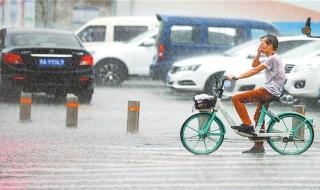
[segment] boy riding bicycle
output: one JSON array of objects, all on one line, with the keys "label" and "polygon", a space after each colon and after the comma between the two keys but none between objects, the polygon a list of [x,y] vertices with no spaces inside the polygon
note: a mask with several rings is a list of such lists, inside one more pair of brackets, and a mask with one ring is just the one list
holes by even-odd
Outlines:
[{"label": "boy riding bicycle", "polygon": [[[252,69],[242,74],[237,77],[232,75],[227,76],[227,80],[235,80],[249,77],[254,75],[264,70],[265,70],[266,83],[265,87],[260,87],[260,88],[244,92],[233,96],[232,101],[238,114],[243,122],[240,126],[232,126],[232,128],[241,132],[250,134],[254,134],[254,128],[250,119],[244,103],[257,103],[256,110],[254,116],[255,126],[257,125],[260,114],[261,107],[263,103],[266,103],[266,107],[268,107],[270,102],[274,99],[279,98],[282,92],[285,81],[285,72],[284,67],[281,60],[279,56],[276,52],[278,48],[278,40],[276,36],[269,34],[260,38],[260,45],[258,48],[258,52],[254,59],[252,63]],[[242,153],[265,153],[263,142],[255,142],[254,146],[250,149]],[[267,58],[262,64],[259,60],[261,54],[265,54]],[[264,129],[264,124],[261,128]]]}]

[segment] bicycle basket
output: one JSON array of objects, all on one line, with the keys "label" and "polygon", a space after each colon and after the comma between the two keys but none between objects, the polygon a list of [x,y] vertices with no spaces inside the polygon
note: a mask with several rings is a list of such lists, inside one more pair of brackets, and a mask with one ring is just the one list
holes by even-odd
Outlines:
[{"label": "bicycle basket", "polygon": [[200,95],[196,95],[194,98],[194,105],[195,109],[199,110],[202,109],[209,109],[215,107],[217,101],[217,97],[216,95],[212,96],[210,96],[206,94],[202,94]]}]

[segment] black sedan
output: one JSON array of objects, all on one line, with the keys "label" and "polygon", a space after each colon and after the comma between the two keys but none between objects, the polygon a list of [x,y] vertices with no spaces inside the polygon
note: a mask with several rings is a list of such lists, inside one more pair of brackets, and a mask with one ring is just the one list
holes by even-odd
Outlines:
[{"label": "black sedan", "polygon": [[93,68],[93,57],[85,50],[80,41],[73,33],[59,30],[39,29],[24,29],[2,28],[0,31],[0,49],[1,53],[0,61],[0,96],[8,98],[17,97],[21,91],[30,92],[44,92],[49,95],[53,95],[56,97],[65,97],[68,93],[72,93],[78,96],[81,102],[90,102],[94,91],[93,81],[94,77]]}]

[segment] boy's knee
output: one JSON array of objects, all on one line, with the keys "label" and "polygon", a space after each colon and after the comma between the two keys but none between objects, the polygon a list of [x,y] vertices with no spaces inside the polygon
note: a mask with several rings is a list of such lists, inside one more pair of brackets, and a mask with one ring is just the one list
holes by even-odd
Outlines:
[{"label": "boy's knee", "polygon": [[234,103],[238,101],[239,101],[239,99],[237,95],[235,95],[231,98],[233,103]]}]

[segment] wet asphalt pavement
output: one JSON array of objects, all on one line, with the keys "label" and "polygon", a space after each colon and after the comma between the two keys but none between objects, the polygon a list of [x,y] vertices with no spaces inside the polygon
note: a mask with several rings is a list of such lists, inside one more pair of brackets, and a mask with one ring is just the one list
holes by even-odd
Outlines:
[{"label": "wet asphalt pavement", "polygon": [[[0,103],[0,189],[203,189],[320,189],[320,148],[319,127],[315,128],[315,141],[311,148],[302,155],[294,156],[283,156],[275,152],[265,143],[266,155],[249,155],[240,153],[251,146],[252,142],[247,139],[238,136],[227,126],[225,140],[221,147],[215,152],[209,155],[201,156],[192,155],[184,149],[179,140],[179,131],[184,120],[192,114],[192,97],[195,93],[186,93],[176,92],[164,87],[161,82],[146,80],[135,80],[124,83],[121,87],[96,87],[94,96],[91,104],[80,105],[79,112],[78,126],[74,128],[66,127],[66,109],[63,100],[55,100],[51,97],[36,95],[33,99],[31,122],[22,124],[19,120],[19,103]],[[127,112],[128,100],[140,101],[141,107],[140,113],[139,132],[135,134],[127,134]],[[306,115],[313,118],[316,125],[320,123],[320,109],[318,105],[306,107]],[[291,106],[273,104],[271,108],[274,113],[292,110]],[[234,109],[229,101],[225,101],[226,106],[235,119],[240,123]],[[255,107],[251,105],[248,109],[252,116]]]}]

